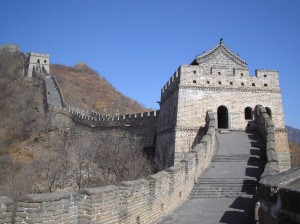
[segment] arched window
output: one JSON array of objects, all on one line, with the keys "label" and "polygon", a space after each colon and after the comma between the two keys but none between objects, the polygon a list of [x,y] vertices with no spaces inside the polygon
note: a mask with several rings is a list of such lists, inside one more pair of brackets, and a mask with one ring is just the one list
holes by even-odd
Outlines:
[{"label": "arched window", "polygon": [[218,122],[218,128],[221,129],[228,129],[228,109],[224,106],[219,106],[217,110]]},{"label": "arched window", "polygon": [[268,107],[264,108],[266,109],[267,113],[268,114],[271,119],[272,117],[272,112],[270,108]]},{"label": "arched window", "polygon": [[252,120],[253,118],[253,111],[251,107],[246,107],[244,111],[245,119],[246,120]]},{"label": "arched window", "polygon": [[37,63],[39,64],[40,63],[40,59],[37,59]]}]

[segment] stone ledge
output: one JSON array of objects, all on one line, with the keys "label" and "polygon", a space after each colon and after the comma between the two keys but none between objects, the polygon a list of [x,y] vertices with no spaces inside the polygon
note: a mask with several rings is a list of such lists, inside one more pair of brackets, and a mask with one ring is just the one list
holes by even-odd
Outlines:
[{"label": "stone ledge", "polygon": [[0,196],[0,204],[11,205],[13,204],[13,200],[12,200],[9,198],[5,196]]},{"label": "stone ledge", "polygon": [[169,175],[169,173],[165,171],[161,171],[157,173],[149,176],[148,179],[151,180],[156,180],[170,176]]},{"label": "stone ledge", "polygon": [[31,194],[28,194],[24,196],[24,197],[20,199],[20,202],[36,203],[40,203],[50,201],[58,201],[64,199],[68,199],[72,198],[73,191],[75,195],[75,191],[73,190],[70,192],[66,191],[62,191],[50,193]]},{"label": "stone ledge", "polygon": [[167,172],[172,173],[179,171],[179,170],[184,169],[184,164],[180,163],[179,163],[177,164],[176,164],[173,166],[166,169]]},{"label": "stone ledge", "polygon": [[142,185],[149,184],[149,181],[148,181],[144,179],[137,179],[139,180],[127,181],[121,182],[120,185],[122,187],[131,187],[139,185]]},{"label": "stone ledge", "polygon": [[78,193],[83,194],[90,196],[93,195],[100,195],[100,194],[113,192],[118,190],[118,188],[117,187],[113,185],[110,185],[108,186],[96,188],[86,188],[82,190]]}]

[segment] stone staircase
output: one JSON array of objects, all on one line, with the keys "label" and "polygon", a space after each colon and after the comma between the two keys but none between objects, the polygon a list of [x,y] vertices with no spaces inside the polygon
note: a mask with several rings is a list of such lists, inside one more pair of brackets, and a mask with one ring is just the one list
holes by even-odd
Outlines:
[{"label": "stone staircase", "polygon": [[250,224],[254,223],[254,197],[256,189],[256,185],[263,171],[266,162],[264,145],[262,140],[258,134],[254,132],[239,132],[225,133],[221,132],[217,134],[218,149],[209,168],[197,180],[190,195],[189,200],[178,210],[161,222],[173,224],[179,223],[200,224],[233,223],[231,224],[245,223]]},{"label": "stone staircase", "polygon": [[248,197],[252,198],[255,193],[256,183],[256,179],[232,178],[202,178],[196,183],[190,196],[191,199],[200,198],[235,198],[240,196],[244,197]]},{"label": "stone staircase", "polygon": [[62,106],[61,97],[57,88],[51,76],[45,76],[45,80],[47,92],[48,103],[52,105],[59,106],[61,107]]}]

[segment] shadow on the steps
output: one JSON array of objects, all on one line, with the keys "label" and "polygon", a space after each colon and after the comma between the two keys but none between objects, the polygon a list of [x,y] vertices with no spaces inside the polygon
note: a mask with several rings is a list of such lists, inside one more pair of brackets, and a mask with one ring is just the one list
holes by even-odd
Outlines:
[{"label": "shadow on the steps", "polygon": [[239,210],[241,211],[226,211],[223,215],[220,220],[220,223],[235,224],[253,224],[254,222],[254,214],[253,216],[254,208],[254,203],[252,198],[239,197],[234,200],[234,202],[228,207]]}]

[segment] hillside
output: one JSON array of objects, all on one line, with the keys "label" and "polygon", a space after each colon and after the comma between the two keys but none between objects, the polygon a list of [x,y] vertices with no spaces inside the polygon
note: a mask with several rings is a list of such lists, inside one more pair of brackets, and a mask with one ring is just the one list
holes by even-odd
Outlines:
[{"label": "hillside", "polygon": [[300,165],[300,130],[289,126],[286,126],[287,133],[288,135],[290,151],[291,151],[291,159],[292,167],[296,167]]},{"label": "hillside", "polygon": [[[35,78],[29,79],[23,75],[24,55],[20,53],[16,54],[0,49],[0,118],[0,165],[0,195],[6,195],[16,200],[26,193],[49,192],[69,186],[78,187],[92,187],[110,184],[115,181],[134,179],[140,175],[149,175],[152,171],[150,164],[140,149],[138,143],[129,147],[120,147],[121,140],[125,141],[125,137],[115,134],[108,137],[95,134],[85,134],[84,129],[77,130],[76,126],[60,126],[53,122],[53,117],[60,116],[55,113],[44,111],[43,94],[44,89],[41,81]],[[117,110],[121,114],[126,114],[147,111],[144,107],[119,92],[97,73],[82,63],[73,67],[58,65],[50,66],[59,81],[65,96],[65,100],[69,105],[97,111],[106,114],[115,114]],[[117,175],[107,180],[102,177],[107,174],[100,173],[105,169],[100,169],[103,164],[107,165],[107,161],[113,161],[116,156],[115,150],[121,148],[123,158],[119,155],[118,159],[123,162]],[[84,168],[89,170],[92,165],[94,172],[98,169],[97,174],[93,174],[93,181],[89,178],[79,177]],[[135,165],[141,168],[139,173],[123,172],[131,169],[125,166]],[[137,148],[139,153],[135,153],[134,161],[128,158]],[[92,155],[83,153],[83,149],[88,148]],[[149,169],[144,169],[148,163]]]},{"label": "hillside", "polygon": [[73,67],[69,67],[62,65],[51,65],[51,73],[55,75],[62,89],[65,99],[68,104],[73,106],[95,111],[100,113],[109,115],[124,114],[130,114],[140,112],[149,111],[138,103],[130,98],[125,96],[119,92],[109,83],[100,75],[95,71],[83,63],[79,63]]},{"label": "hillside", "polygon": [[288,137],[289,141],[294,143],[298,145],[300,145],[300,130],[289,126],[286,126],[287,134],[288,132]]}]

